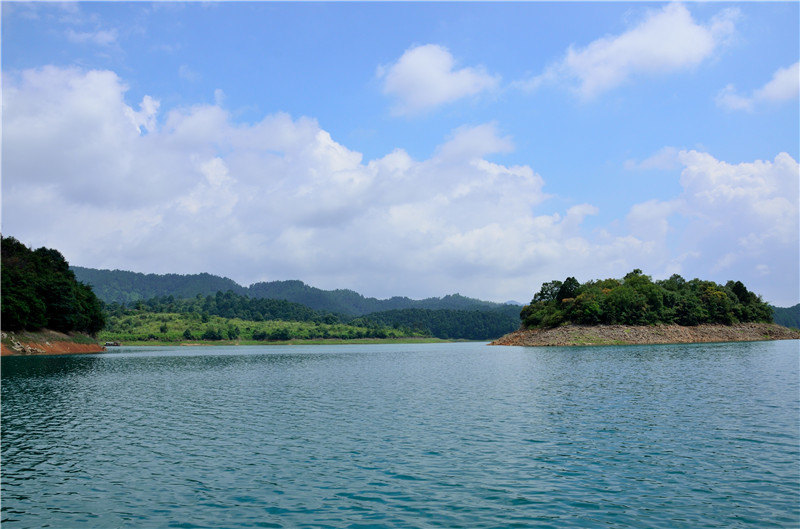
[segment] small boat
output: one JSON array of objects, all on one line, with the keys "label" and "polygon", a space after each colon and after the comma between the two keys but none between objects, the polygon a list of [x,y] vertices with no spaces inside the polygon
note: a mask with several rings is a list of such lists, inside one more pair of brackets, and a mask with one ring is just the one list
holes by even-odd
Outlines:
[{"label": "small boat", "polygon": [[120,343],[116,341],[112,341],[114,342],[105,342],[104,346],[108,347],[109,346],[120,346]]}]

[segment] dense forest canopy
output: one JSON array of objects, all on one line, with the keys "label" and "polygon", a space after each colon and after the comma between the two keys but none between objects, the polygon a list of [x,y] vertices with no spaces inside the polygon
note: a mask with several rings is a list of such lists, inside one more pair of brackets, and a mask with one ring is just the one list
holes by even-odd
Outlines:
[{"label": "dense forest canopy", "polygon": [[775,323],[787,327],[800,329],[800,304],[793,305],[795,306],[784,308],[772,307],[773,313],[773,319]]},{"label": "dense forest canopy", "polygon": [[690,326],[707,323],[733,324],[739,322],[772,322],[772,308],[758,296],[750,291],[739,281],[730,281],[723,285],[698,279],[687,280],[676,274],[665,280],[654,281],[637,268],[621,279],[594,280],[581,284],[574,277],[544,283],[529,305],[525,306],[520,314],[523,326],[528,328],[545,327],[554,327],[564,323],[587,324],[619,324],[630,325],[675,324]]},{"label": "dense forest canopy", "polygon": [[193,274],[185,275],[173,274],[159,275],[113,270],[100,270],[73,266],[73,270],[79,280],[91,285],[98,297],[106,303],[118,303],[130,306],[136,302],[148,300],[156,297],[193,298],[199,295],[206,296],[228,291],[253,298],[277,299],[301,304],[314,310],[351,316],[360,316],[376,312],[403,309],[413,309],[489,310],[502,308],[507,305],[470,298],[456,294],[419,300],[399,296],[386,299],[367,297],[349,289],[325,290],[310,286],[298,280],[262,282],[244,287],[230,279],[209,274]]},{"label": "dense forest canopy", "polygon": [[89,286],[77,281],[63,255],[56,250],[42,247],[33,251],[13,237],[2,237],[2,315],[2,326],[4,330],[14,331],[47,328],[63,332],[79,331],[95,335],[105,324],[99,301]]},{"label": "dense forest canopy", "polygon": [[267,321],[306,322],[331,325],[340,324],[368,329],[371,333],[365,337],[376,337],[400,334],[404,336],[427,336],[445,339],[487,340],[497,338],[518,328],[518,306],[505,305],[489,310],[416,309],[402,309],[378,312],[359,317],[314,310],[300,304],[277,299],[255,299],[229,292],[206,296],[199,295],[189,299],[182,299],[171,296],[156,297],[145,301],[139,301],[129,306],[115,302],[104,306],[110,322],[109,329],[117,329],[117,322],[123,321],[124,317],[139,314],[172,314],[195,315],[205,323],[212,317],[257,322]]},{"label": "dense forest canopy", "polygon": [[138,301],[148,300],[157,297],[172,296],[176,298],[193,298],[199,294],[203,296],[213,295],[218,291],[232,291],[238,294],[246,294],[246,289],[230,279],[206,273],[194,274],[147,274],[118,270],[104,270],[72,266],[71,268],[77,279],[92,286],[93,290],[100,300],[106,303],[132,304]]},{"label": "dense forest canopy", "polygon": [[133,311],[155,313],[197,314],[207,317],[212,315],[230,319],[235,318],[251,321],[281,320],[286,321],[308,321],[330,323],[339,323],[339,316],[332,314],[314,310],[300,304],[277,299],[255,299],[229,291],[225,292],[218,291],[213,295],[203,296],[199,294],[191,298],[177,298],[171,295],[155,297],[145,301],[137,301],[129,307],[115,302],[104,306],[104,310],[110,315],[119,316]]},{"label": "dense forest canopy", "polygon": [[517,329],[519,325],[518,314],[518,307],[510,305],[502,309],[489,310],[411,309],[401,309],[374,313],[352,320],[353,324],[368,326],[374,324],[403,329],[413,332],[420,332],[441,339],[485,340],[494,339]]}]

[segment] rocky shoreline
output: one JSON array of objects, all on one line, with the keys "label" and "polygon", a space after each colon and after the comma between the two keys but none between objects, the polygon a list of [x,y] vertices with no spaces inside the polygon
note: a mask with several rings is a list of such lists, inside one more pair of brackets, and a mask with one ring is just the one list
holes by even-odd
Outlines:
[{"label": "rocky shoreline", "polygon": [[796,339],[800,339],[800,331],[775,324],[757,323],[742,323],[731,325],[707,324],[690,327],[675,325],[634,326],[612,325],[585,326],[581,325],[567,325],[549,329],[541,329],[519,330],[508,334],[490,343],[490,345],[535,346],[621,345],[752,341]]},{"label": "rocky shoreline", "polygon": [[80,354],[105,352],[106,348],[84,335],[71,335],[49,330],[34,332],[11,333],[2,332],[2,338],[0,354],[4,356],[39,355]]}]

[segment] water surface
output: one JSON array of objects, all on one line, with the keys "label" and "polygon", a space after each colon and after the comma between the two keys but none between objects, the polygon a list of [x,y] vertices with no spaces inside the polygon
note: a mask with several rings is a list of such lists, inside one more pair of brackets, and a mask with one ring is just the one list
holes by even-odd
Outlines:
[{"label": "water surface", "polygon": [[104,355],[2,358],[2,522],[4,528],[211,527],[601,527],[611,528],[794,527],[800,526],[800,453],[798,341],[722,344],[567,348],[490,347],[480,344],[229,347],[122,348]]}]

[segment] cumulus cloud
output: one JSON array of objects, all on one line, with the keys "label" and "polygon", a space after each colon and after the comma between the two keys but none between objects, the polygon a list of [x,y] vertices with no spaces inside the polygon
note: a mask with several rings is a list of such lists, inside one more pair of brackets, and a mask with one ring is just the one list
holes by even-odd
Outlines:
[{"label": "cumulus cloud", "polygon": [[531,90],[546,82],[558,82],[575,83],[574,88],[577,94],[584,99],[589,99],[618,86],[639,75],[651,75],[671,73],[695,67],[710,57],[733,32],[738,12],[733,9],[723,10],[704,25],[696,22],[683,4],[672,3],[657,11],[650,11],[640,23],[622,34],[602,37],[582,48],[571,46],[562,60],[551,66],[541,75],[518,84],[518,86]]},{"label": "cumulus cloud", "polygon": [[417,114],[468,96],[473,96],[496,87],[499,82],[499,77],[488,74],[483,67],[467,67],[456,69],[455,59],[446,48],[433,44],[410,47],[393,65],[378,67],[378,77],[383,80],[383,92],[398,100],[392,111],[398,115]]},{"label": "cumulus cloud", "polygon": [[[754,278],[750,287],[766,296],[768,300],[786,305],[795,303],[800,283],[798,272],[800,249],[800,229],[798,225],[800,193],[800,166],[789,154],[780,152],[772,161],[764,160],[734,164],[719,160],[709,153],[683,150],[675,154],[681,167],[680,182],[683,190],[680,196],[668,201],[652,200],[633,206],[627,217],[631,234],[650,242],[667,260],[667,254],[682,255],[683,266],[676,267],[676,272],[695,270],[697,275],[716,274],[720,280]],[[673,237],[678,240],[668,248],[667,237]]]},{"label": "cumulus cloud", "polygon": [[[456,292],[486,299],[526,301],[541,282],[573,275],[581,280],[618,276],[640,267],[658,276],[701,261],[728,267],[732,278],[758,276],[767,284],[789,285],[797,275],[797,162],[784,153],[764,163],[728,164],[700,151],[678,151],[684,194],[672,200],[647,202],[631,208],[626,229],[586,231],[586,219],[601,212],[595,204],[570,204],[564,212],[540,213],[548,200],[544,178],[527,165],[505,165],[492,160],[493,155],[512,151],[514,142],[493,123],[457,128],[427,159],[417,160],[400,147],[371,161],[337,141],[313,119],[277,113],[250,124],[236,123],[228,112],[216,104],[165,109],[150,95],[133,105],[125,100],[126,86],[114,72],[45,67],[5,78],[2,174],[2,231],[32,245],[58,247],[72,264],[158,273],[211,272],[242,282],[297,278],[323,288],[352,288],[368,295],[425,297]],[[677,250],[664,242],[675,235],[686,234]],[[751,275],[737,275],[741,267],[750,267]],[[676,218],[691,225],[681,230]]]},{"label": "cumulus cloud", "polygon": [[716,99],[717,105],[728,110],[740,110],[753,111],[757,105],[764,103],[776,103],[796,99],[800,90],[800,61],[790,66],[778,69],[773,75],[770,81],[760,88],[753,91],[751,95],[747,96],[738,94],[733,85],[728,85],[718,93]]},{"label": "cumulus cloud", "polygon": [[8,78],[4,94],[3,231],[33,245],[57,246],[76,265],[165,273],[210,272],[228,276],[245,283],[261,280],[299,278],[324,288],[350,287],[376,297],[401,294],[419,297],[457,292],[497,300],[525,297],[537,282],[565,275],[564,262],[574,276],[581,270],[605,273],[597,261],[634,266],[645,247],[633,237],[608,237],[597,243],[582,234],[584,217],[597,213],[596,206],[575,205],[562,214],[537,215],[536,208],[548,199],[542,177],[526,165],[502,165],[491,160],[491,155],[513,150],[513,142],[492,123],[455,129],[428,159],[416,160],[401,148],[370,161],[338,142],[313,119],[274,113],[253,124],[236,124],[226,110],[214,104],[163,110],[155,98],[147,96],[135,108],[125,101],[126,86],[114,72],[46,67]]}]

